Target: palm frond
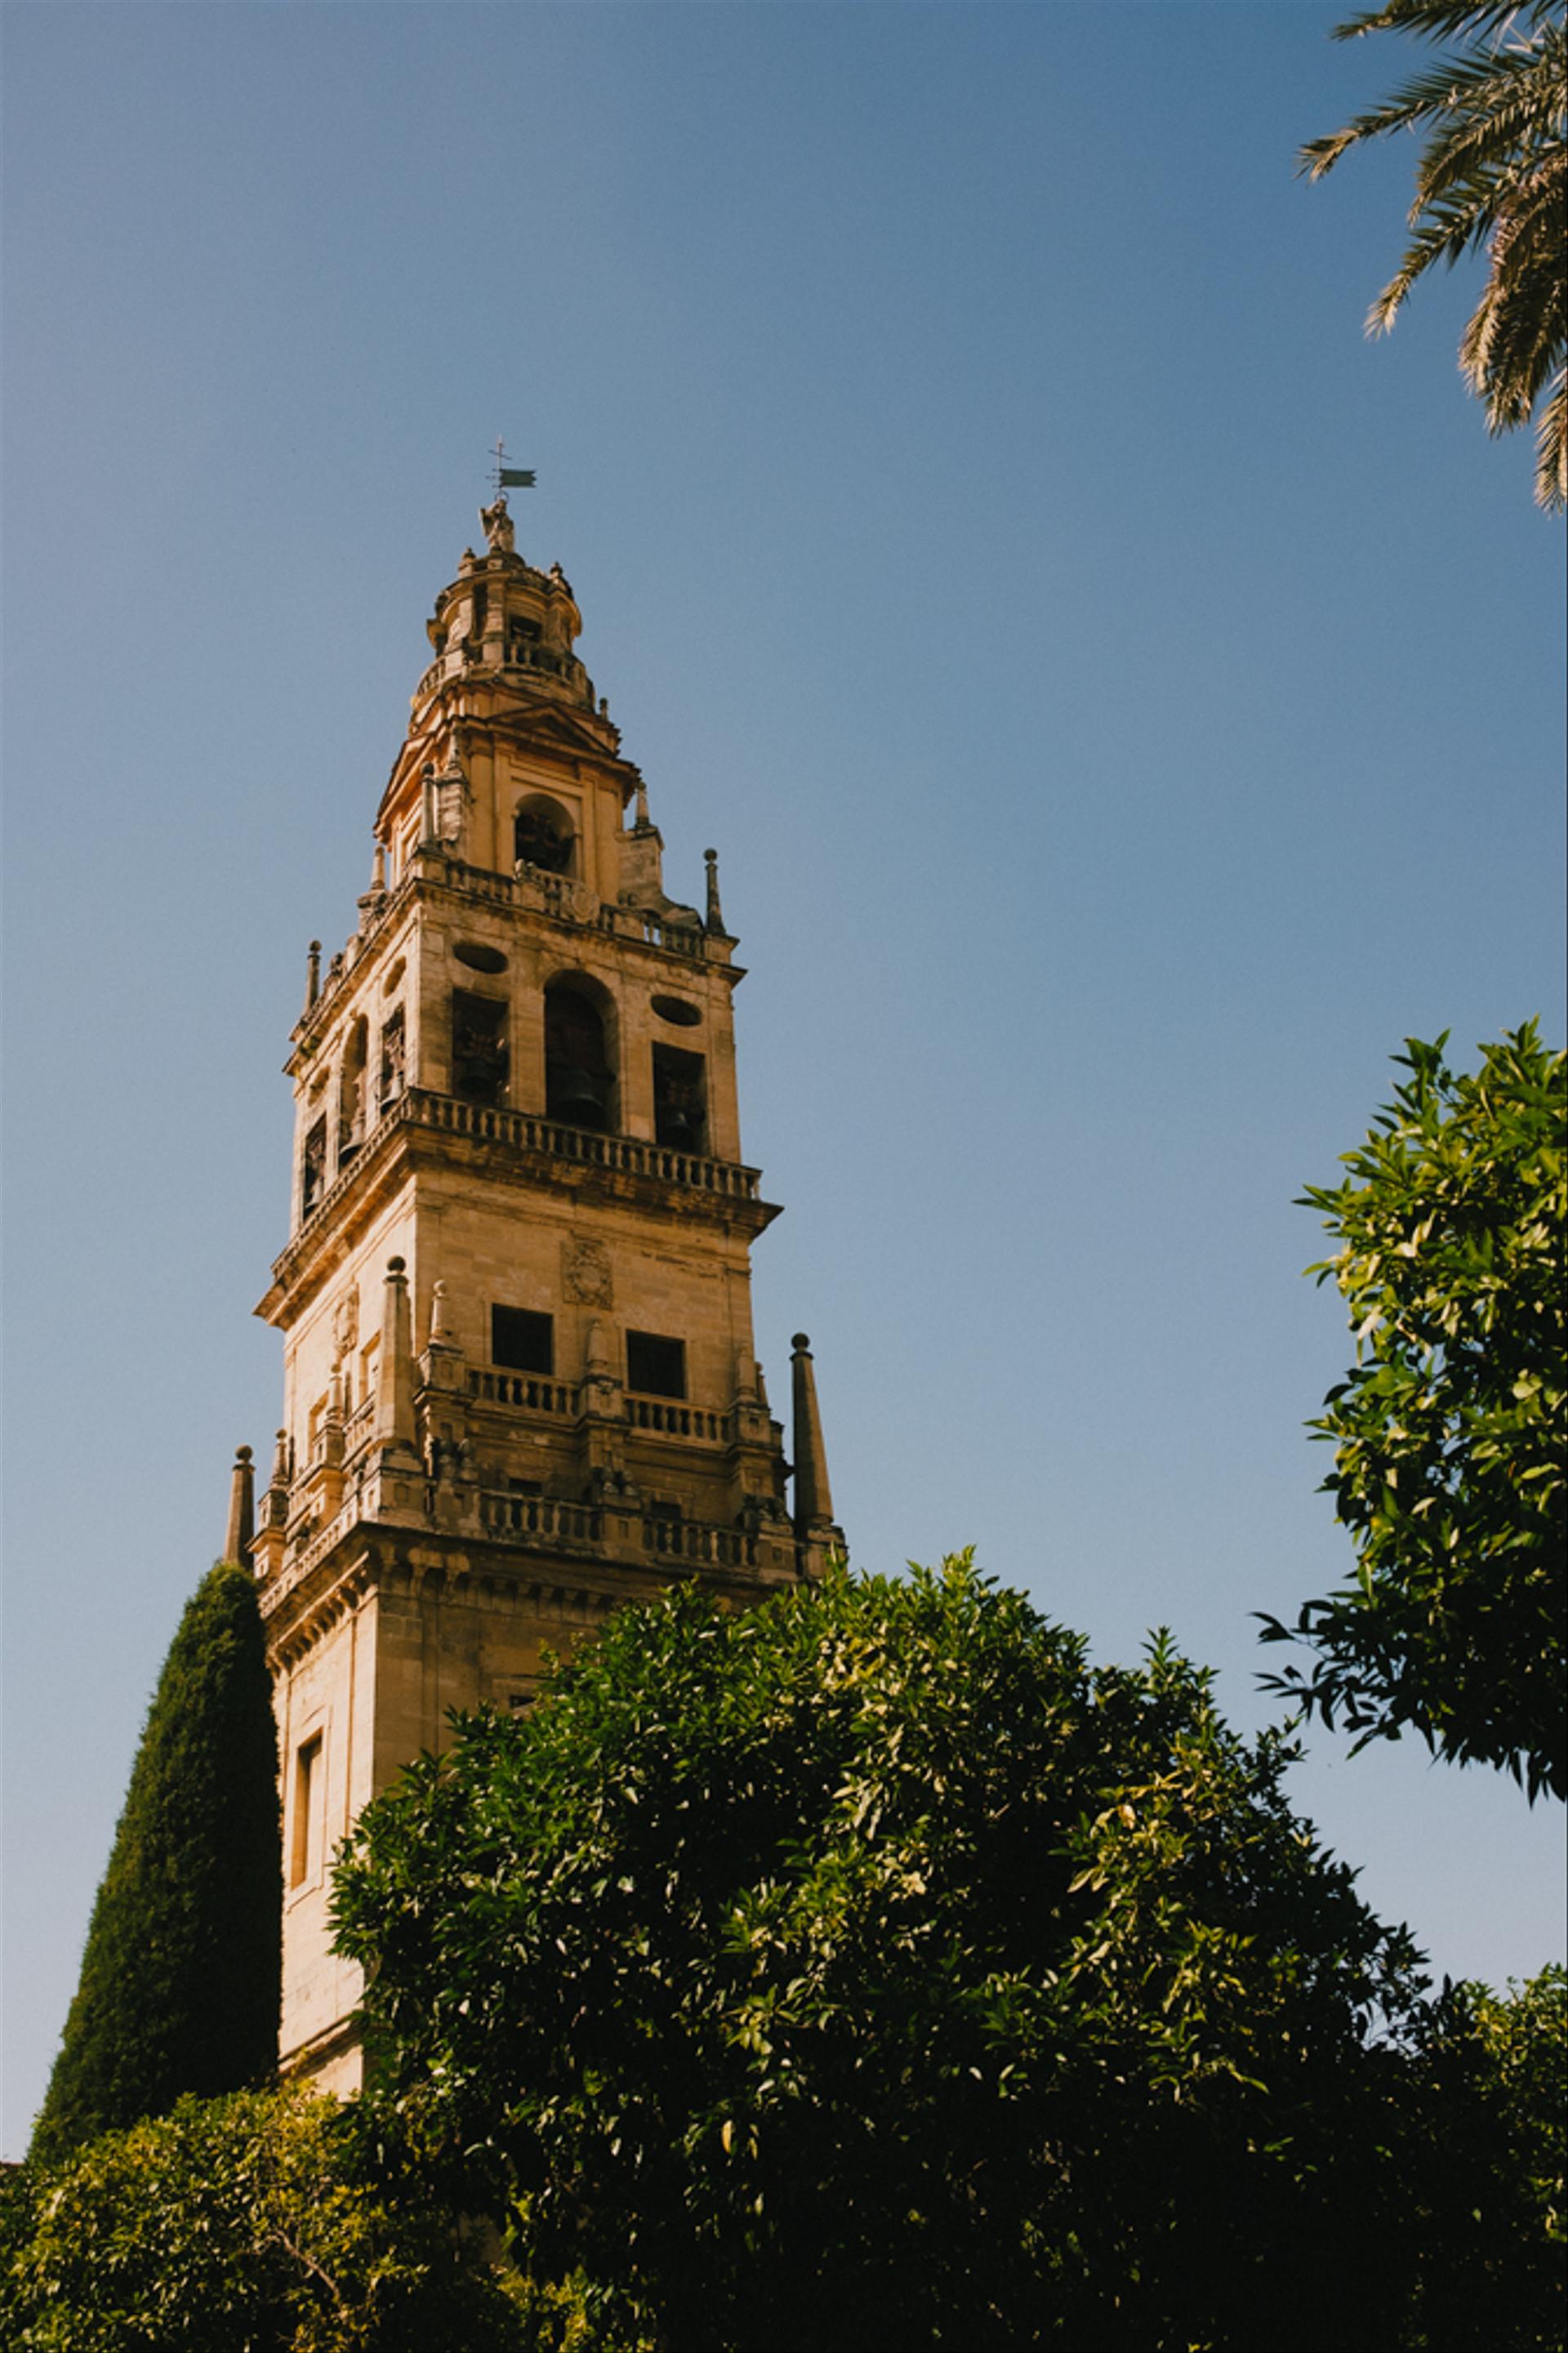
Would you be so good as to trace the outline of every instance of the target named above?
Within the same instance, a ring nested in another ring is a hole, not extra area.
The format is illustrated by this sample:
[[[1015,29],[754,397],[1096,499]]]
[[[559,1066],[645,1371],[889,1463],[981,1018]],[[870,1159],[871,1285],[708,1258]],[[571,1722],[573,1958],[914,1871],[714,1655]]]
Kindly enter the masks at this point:
[[[1534,28],[1552,13],[1549,0],[1385,0],[1387,5],[1352,18],[1334,27],[1330,37],[1345,41],[1381,30],[1405,31],[1433,41],[1466,37],[1477,39],[1505,35],[1521,19]]]
[[[1548,512],[1562,512],[1568,507],[1568,370],[1559,369],[1537,429],[1538,457],[1535,490],[1536,501]]]
[[[1385,0],[1384,5],[1336,27],[1336,38],[1394,29],[1432,40],[1468,39],[1467,51],[1441,56],[1387,100],[1298,153],[1297,169],[1317,181],[1352,146],[1406,129],[1426,130],[1409,218],[1412,238],[1395,273],[1367,314],[1368,332],[1388,331],[1420,276],[1489,244],[1489,279],[1460,342],[1459,364],[1496,434],[1527,423],[1548,384],[1555,385],[1542,427],[1536,496],[1545,507],[1562,506],[1564,448],[1568,436],[1561,375],[1568,344],[1564,203],[1568,176],[1568,37],[1551,0],[1528,0],[1526,6],[1468,5],[1465,0]]]
[[[1562,127],[1561,37],[1550,47],[1472,59],[1445,59],[1334,134],[1305,144],[1298,155],[1298,170],[1314,180],[1322,177],[1352,145],[1448,117],[1460,118],[1457,126],[1484,137],[1487,125],[1500,141],[1522,134],[1532,125]],[[1430,150],[1421,169],[1429,169]]]

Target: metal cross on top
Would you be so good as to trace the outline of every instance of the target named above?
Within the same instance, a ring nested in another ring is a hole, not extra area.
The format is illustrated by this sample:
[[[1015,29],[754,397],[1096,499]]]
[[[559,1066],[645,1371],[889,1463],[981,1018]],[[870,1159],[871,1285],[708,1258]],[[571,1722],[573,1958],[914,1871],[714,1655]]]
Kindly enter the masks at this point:
[[[504,464],[505,453],[503,441],[499,436],[493,450],[493,490],[498,498],[509,488],[529,488],[536,486],[536,476],[532,470],[508,469]]]

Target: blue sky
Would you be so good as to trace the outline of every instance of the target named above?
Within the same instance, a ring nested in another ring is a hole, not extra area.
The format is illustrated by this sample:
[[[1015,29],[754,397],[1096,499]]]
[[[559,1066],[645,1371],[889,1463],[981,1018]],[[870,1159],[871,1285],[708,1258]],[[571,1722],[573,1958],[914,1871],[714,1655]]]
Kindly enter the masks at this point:
[[[1263,1721],[1253,1620],[1340,1581],[1350,1563],[1301,1427],[1348,1358],[1338,1301],[1300,1279],[1320,1229],[1292,1200],[1364,1132],[1404,1038],[1450,1029],[1463,1052],[1537,1011],[1562,1039],[1562,534],[1531,507],[1528,441],[1489,444],[1453,358],[1471,278],[1426,287],[1388,341],[1359,331],[1398,249],[1415,149],[1405,142],[1307,189],[1291,160],[1405,69],[1397,43],[1330,44],[1334,11],[1296,5],[24,5],[5,9],[7,886],[6,2152],[20,2149],[56,2043],[147,1698],[184,1599],[219,1544],[233,1445],[267,1446],[281,1396],[278,1341],[250,1314],[286,1230],[289,1108],[280,1066],[312,935],[341,943],[369,874],[369,825],[424,658],[423,619],[470,539],[497,432],[541,485],[516,501],[524,551],[565,565],[586,616],[582,650],[647,779],[676,895],[695,896],[710,841],[750,976],[739,999],[744,1147],[788,1212],[756,1250],[759,1344],[783,1398],[791,1331],[813,1334],[838,1512],[861,1565],[888,1568],[963,1544],[1114,1659],[1161,1621],[1217,1671],[1228,1712]],[[1315,1734],[1294,1788],[1384,1915],[1408,1918],[1438,1969],[1501,1979],[1562,1950],[1561,1813],[1405,1746],[1357,1758]]]

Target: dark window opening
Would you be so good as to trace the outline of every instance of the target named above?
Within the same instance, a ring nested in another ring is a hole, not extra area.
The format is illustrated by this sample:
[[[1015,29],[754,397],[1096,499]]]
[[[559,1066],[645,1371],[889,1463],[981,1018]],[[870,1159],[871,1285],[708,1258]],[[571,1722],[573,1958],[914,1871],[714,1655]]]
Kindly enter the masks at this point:
[[[290,1884],[298,1886],[315,1874],[320,1860],[319,1818],[321,1810],[322,1781],[322,1737],[318,1732],[297,1750],[295,1764]]]
[[[680,1339],[628,1330],[626,1334],[627,1385],[632,1391],[683,1400],[687,1396],[685,1345]]]
[[[366,1133],[366,1069],[368,1059],[368,1024],[363,1016],[353,1024],[339,1082],[338,1165],[344,1167],[359,1150]]]
[[[301,1215],[309,1216],[321,1198],[325,1188],[327,1137],[327,1124],[324,1114],[313,1125],[307,1134],[303,1149],[301,1198]]]
[[[703,1056],[661,1043],[652,1047],[656,1140],[661,1145],[699,1154],[706,1149],[705,1061]]]
[[[552,1317],[549,1314],[494,1304],[491,1310],[491,1361],[496,1367],[550,1376],[553,1371]]]
[[[514,820],[514,859],[547,872],[565,873],[572,864],[574,836],[569,823],[563,813],[537,803],[519,808]]]
[[[492,1107],[504,1102],[509,1074],[509,1056],[506,1035],[508,1008],[506,1002],[460,990],[452,991],[452,1092],[468,1101]]]
[[[400,1006],[389,1016],[381,1031],[378,1095],[380,1108],[384,1112],[404,1092],[405,1037],[404,1010]]]
[[[552,985],[545,995],[546,1116],[575,1126],[607,1133],[614,1124],[614,1082],[601,1014],[591,999],[568,983]]]

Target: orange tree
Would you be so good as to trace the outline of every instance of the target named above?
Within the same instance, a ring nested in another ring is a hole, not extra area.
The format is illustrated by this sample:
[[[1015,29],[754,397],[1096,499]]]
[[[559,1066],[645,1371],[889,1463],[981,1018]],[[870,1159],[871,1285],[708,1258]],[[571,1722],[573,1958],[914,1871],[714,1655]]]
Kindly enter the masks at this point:
[[[833,1576],[737,1613],[694,1588],[619,1614],[523,1720],[478,1714],[365,1811],[335,1880],[339,1948],[364,1965],[373,2100],[451,2177],[458,2202],[525,2219],[528,2269],[542,2281],[584,2269],[627,2327],[687,2353],[713,2348],[1028,2345],[1290,2348],[1395,2341],[1410,2275],[1398,2145],[1407,2035],[1421,2011],[1410,1941],[1377,1922],[1282,1793],[1290,1748],[1275,1734],[1244,1741],[1216,1714],[1206,1677],[1159,1640],[1136,1669],[1089,1668],[1083,1643],[961,1558],[902,1580]]]
[[[1545,1049],[1532,1023],[1483,1050],[1479,1071],[1456,1076],[1444,1063],[1446,1035],[1432,1045],[1411,1039],[1399,1063],[1410,1072],[1334,1187],[1308,1190],[1342,1249],[1309,1272],[1339,1284],[1356,1339],[1356,1360],[1311,1428],[1336,1449],[1328,1488],[1358,1550],[1356,1582],[1302,1607],[1293,1629],[1266,1617],[1264,1641],[1300,1642],[1319,1654],[1310,1672],[1292,1667],[1265,1683],[1369,1741],[1415,1729],[1445,1758],[1500,1765],[1537,1793],[1568,1794],[1568,1695],[1563,1623],[1568,1544],[1564,1408],[1568,1400],[1568,1299],[1562,1258],[1568,1198],[1563,1153],[1568,1058]]]

